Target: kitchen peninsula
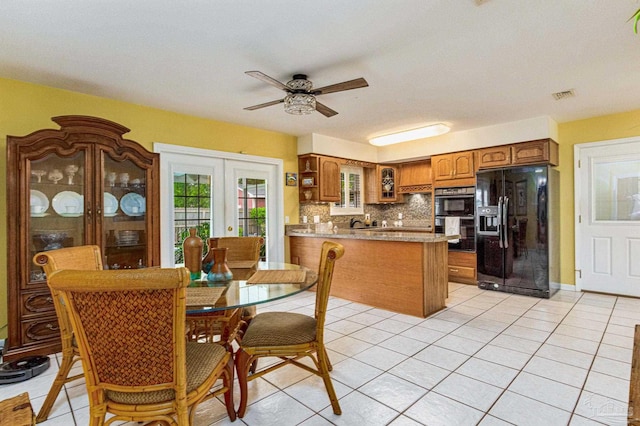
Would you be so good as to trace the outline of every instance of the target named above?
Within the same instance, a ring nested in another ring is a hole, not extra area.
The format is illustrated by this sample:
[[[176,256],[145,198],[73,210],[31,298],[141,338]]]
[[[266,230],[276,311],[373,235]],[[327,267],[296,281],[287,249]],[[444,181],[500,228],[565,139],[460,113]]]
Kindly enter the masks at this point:
[[[336,263],[332,282],[331,295],[388,310],[420,317],[425,317],[444,308],[448,290],[448,240],[460,237],[398,228],[342,229],[328,233],[316,233],[310,228],[296,228],[292,226],[287,228],[290,245],[291,261],[314,270],[317,269],[317,255],[324,240],[336,241],[345,247],[344,257]]]

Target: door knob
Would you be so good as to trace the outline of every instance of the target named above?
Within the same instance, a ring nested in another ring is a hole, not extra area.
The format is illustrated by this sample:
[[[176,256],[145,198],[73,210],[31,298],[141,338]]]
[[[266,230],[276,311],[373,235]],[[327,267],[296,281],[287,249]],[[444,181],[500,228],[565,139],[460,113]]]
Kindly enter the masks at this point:
[[[227,230],[229,231],[233,231],[233,227],[232,226],[228,226]]]

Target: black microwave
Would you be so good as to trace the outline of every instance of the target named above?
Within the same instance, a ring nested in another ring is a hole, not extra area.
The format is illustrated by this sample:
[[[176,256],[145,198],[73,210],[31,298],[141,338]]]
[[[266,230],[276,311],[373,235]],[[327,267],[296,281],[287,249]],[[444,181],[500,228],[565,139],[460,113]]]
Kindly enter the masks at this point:
[[[475,187],[459,187],[455,188],[440,188],[436,189],[434,194],[435,212],[435,217],[450,216],[474,216],[475,210]]]

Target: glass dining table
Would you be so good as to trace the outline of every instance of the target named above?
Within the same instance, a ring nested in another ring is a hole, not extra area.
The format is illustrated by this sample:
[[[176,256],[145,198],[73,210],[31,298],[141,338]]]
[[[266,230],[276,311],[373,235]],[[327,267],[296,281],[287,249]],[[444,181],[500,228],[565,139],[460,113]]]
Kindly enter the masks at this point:
[[[193,326],[200,320],[216,322],[220,325],[220,343],[233,353],[232,342],[244,333],[248,322],[242,318],[242,312],[244,308],[278,300],[298,294],[313,287],[318,282],[318,276],[316,272],[301,266],[287,263],[265,262],[255,262],[248,264],[244,262],[227,262],[233,274],[232,280],[222,283],[207,281],[205,273],[200,280],[192,280],[186,290],[186,310],[187,322]],[[198,340],[201,336],[196,325],[195,329],[188,332],[189,340]]]
[[[187,306],[187,315],[194,314],[204,314],[257,305],[292,296],[309,289],[317,283],[318,277],[316,272],[302,266],[292,264],[275,262],[257,262],[250,266],[229,262],[229,266],[233,274],[232,280],[225,282],[208,282],[204,273],[201,280],[192,280],[186,290]]]

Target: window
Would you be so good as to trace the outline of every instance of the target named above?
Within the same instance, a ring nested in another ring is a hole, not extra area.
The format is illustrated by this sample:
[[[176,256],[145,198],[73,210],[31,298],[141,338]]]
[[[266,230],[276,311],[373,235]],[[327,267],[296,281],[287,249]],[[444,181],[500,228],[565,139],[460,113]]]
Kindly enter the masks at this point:
[[[342,165],[340,169],[341,201],[330,204],[330,215],[347,215],[364,214],[363,203],[363,169],[360,167]]]

